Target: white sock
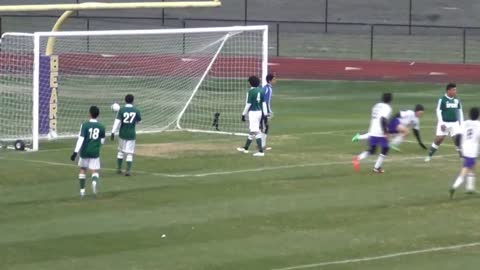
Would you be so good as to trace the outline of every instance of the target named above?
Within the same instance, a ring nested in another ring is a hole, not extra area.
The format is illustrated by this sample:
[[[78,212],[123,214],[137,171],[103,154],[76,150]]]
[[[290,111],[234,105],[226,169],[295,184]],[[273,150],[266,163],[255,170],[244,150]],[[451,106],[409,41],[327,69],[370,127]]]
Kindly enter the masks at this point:
[[[262,133],[262,147],[265,148],[266,146],[267,134]]]
[[[464,181],[464,177],[460,176],[459,175],[452,186],[453,189],[457,189],[463,182]]]
[[[382,165],[385,158],[385,155],[381,154],[378,157],[376,162],[374,168],[380,168]]]
[[[473,173],[469,173],[468,175],[467,173],[466,180],[466,190],[469,191],[474,191],[475,189],[475,177]]]
[[[367,133],[363,134],[360,134],[358,137],[359,140],[367,140],[369,138],[369,134]]]
[[[363,152],[358,155],[358,159],[361,160],[362,160],[368,157],[369,156],[369,152],[367,151],[365,151]]]
[[[85,195],[85,189],[80,189],[80,195],[83,196]]]
[[[96,193],[96,188],[97,182],[96,181],[92,181],[92,189],[93,193]]]
[[[393,139],[391,144],[397,146],[401,144],[403,140],[403,136],[402,135],[398,135]]]

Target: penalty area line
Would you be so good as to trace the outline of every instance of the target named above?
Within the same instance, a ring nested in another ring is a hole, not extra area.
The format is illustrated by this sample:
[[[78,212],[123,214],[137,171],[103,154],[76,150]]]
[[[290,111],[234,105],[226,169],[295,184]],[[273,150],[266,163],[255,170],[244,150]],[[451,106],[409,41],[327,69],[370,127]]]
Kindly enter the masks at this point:
[[[328,162],[310,163],[286,165],[266,167],[243,169],[244,170],[221,171],[217,171],[201,173],[185,174],[171,174],[138,170],[135,170],[135,173],[146,175],[150,175],[171,178],[201,178],[211,176],[231,175],[238,174],[257,172],[273,171],[277,170],[312,167],[318,167],[336,165],[346,165],[351,164],[350,159],[349,161],[338,161]],[[40,160],[24,159],[13,159],[2,157],[0,155],[0,159],[13,161],[30,162],[30,163],[43,164],[54,166],[71,167],[79,168],[76,163],[64,163]],[[395,158],[387,159],[384,161],[388,163],[393,162],[399,162],[413,160],[422,160],[424,156],[411,156],[413,157]],[[455,154],[449,154],[447,155],[437,155],[438,158],[458,156]],[[109,171],[117,171],[113,168],[103,168],[100,170]]]
[[[428,253],[466,248],[480,246],[480,242],[474,242],[470,243],[460,244],[448,246],[435,247],[426,249],[414,250],[403,252],[394,253],[377,256],[359,258],[334,261],[331,261],[316,263],[300,265],[288,267],[271,269],[272,270],[293,270],[313,268],[334,265],[349,264],[354,263],[374,261],[406,256]]]

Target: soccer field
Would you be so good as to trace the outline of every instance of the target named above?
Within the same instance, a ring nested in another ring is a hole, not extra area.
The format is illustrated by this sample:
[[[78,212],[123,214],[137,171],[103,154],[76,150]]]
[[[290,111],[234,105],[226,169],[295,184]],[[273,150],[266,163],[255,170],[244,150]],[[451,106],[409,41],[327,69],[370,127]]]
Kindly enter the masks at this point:
[[[394,93],[393,107],[395,112],[401,109],[412,109],[416,103],[425,104],[426,112],[421,121],[421,135],[426,146],[431,143],[434,133],[436,101],[444,92],[444,85],[377,82],[309,81],[284,81],[277,82],[272,104],[275,115],[271,122],[270,146],[274,148],[261,159],[239,153],[234,149],[244,143],[243,137],[171,132],[140,136],[137,141],[139,154],[134,160],[131,178],[115,175],[116,142],[107,141],[102,153],[103,170],[101,174],[99,198],[80,200],[78,195],[77,166],[68,159],[74,147],[73,139],[40,144],[42,151],[33,153],[0,151],[0,270],[43,269],[124,269],[133,270],[168,269],[238,270],[307,269],[409,269],[433,270],[440,269],[477,269],[480,263],[479,196],[459,193],[453,201],[448,199],[448,189],[461,164],[450,140],[446,140],[430,164],[423,163],[425,152],[415,143],[412,135],[401,147],[402,153],[392,152],[385,164],[385,175],[372,174],[373,158],[363,163],[360,172],[355,173],[351,166],[351,157],[364,149],[364,143],[351,143],[352,134],[367,131],[371,106],[378,101],[382,92],[388,90]],[[478,104],[476,85],[459,85],[458,94],[466,109]]]

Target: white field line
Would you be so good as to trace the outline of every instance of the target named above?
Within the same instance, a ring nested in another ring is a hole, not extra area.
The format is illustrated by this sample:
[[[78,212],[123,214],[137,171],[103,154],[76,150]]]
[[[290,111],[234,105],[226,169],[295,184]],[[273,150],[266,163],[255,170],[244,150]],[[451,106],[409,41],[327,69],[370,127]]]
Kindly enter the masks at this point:
[[[256,168],[252,168],[240,170],[222,171],[216,171],[203,173],[189,174],[171,174],[154,172],[135,170],[136,173],[141,174],[165,177],[170,178],[200,178],[210,176],[229,175],[246,173],[271,171],[296,168],[315,167],[338,165],[347,165],[351,163],[350,159],[349,161],[320,162],[318,163],[310,163],[287,165],[275,166]],[[46,161],[41,160],[17,159],[13,159],[4,157],[0,157],[0,159],[33,163],[40,164],[44,164],[53,166],[72,167],[77,167],[76,163],[65,163]],[[397,162],[413,160],[421,160],[425,157],[421,156],[414,156],[416,157],[393,158],[385,160],[388,162]],[[457,156],[457,154],[450,154],[448,155],[437,155],[436,158],[446,157],[450,157]],[[117,171],[113,168],[102,168],[102,170],[111,171]]]
[[[431,253],[441,251],[452,250],[466,248],[480,246],[480,242],[475,242],[471,243],[461,244],[456,245],[437,247],[427,249],[415,250],[403,252],[387,254],[379,256],[367,257],[360,258],[354,259],[350,259],[335,261],[331,261],[309,264],[300,265],[282,268],[271,269],[274,270],[294,270],[301,269],[316,268],[324,266],[345,264],[349,264],[353,263],[373,261],[412,255],[427,253]]]

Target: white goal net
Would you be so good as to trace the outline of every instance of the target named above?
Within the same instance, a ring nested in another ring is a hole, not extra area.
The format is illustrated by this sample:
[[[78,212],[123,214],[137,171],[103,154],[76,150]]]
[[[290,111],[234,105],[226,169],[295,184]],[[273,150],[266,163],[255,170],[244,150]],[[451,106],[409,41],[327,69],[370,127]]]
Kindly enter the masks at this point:
[[[248,88],[247,77],[253,74],[264,79],[267,71],[268,26],[240,26],[233,27],[178,29],[111,31],[47,32],[30,34],[8,33],[2,36],[0,49],[0,141],[31,140],[34,151],[38,149],[38,138],[51,136],[66,137],[77,135],[81,122],[87,120],[89,106],[96,105],[100,108],[100,120],[109,130],[116,114],[110,108],[114,102],[123,104],[125,94],[135,95],[135,104],[142,112],[142,122],[138,127],[139,132],[159,132],[174,128],[196,131],[232,133],[246,133],[246,126],[240,119]],[[56,39],[51,55],[45,54],[49,38]]]

